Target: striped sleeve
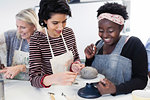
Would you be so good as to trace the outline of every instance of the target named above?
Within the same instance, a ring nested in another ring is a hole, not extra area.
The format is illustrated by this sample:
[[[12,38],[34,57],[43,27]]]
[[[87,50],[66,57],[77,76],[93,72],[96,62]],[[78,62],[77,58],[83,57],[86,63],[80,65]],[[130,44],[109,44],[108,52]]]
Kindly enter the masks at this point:
[[[36,36],[31,36],[30,44],[29,49],[30,47],[30,57],[29,62],[30,66],[29,73],[31,85],[35,87],[39,87],[39,88],[44,86],[41,84],[41,81],[44,76],[45,75],[41,75],[41,69],[42,63],[41,65],[41,60],[42,56],[41,58],[41,52],[39,44],[39,42]]]
[[[64,37],[68,47],[72,47],[73,50],[72,50],[74,57],[74,61],[79,60],[79,56],[78,52],[77,47],[75,36],[73,30],[70,28],[66,28],[68,27],[65,28],[63,33],[65,33],[63,35]]]

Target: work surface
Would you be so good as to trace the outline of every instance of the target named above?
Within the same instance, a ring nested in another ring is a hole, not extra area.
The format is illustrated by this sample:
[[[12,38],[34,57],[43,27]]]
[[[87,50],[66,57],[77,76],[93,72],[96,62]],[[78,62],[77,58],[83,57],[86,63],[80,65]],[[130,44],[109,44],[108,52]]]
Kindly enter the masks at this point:
[[[49,93],[54,93],[55,99],[56,100],[89,100],[84,98],[79,97],[77,93],[79,89],[85,86],[85,83],[81,83],[83,82],[76,84],[71,85],[73,86],[55,86],[57,85],[52,86],[49,88],[38,88],[32,87],[29,81],[12,80],[5,80],[5,86],[4,84],[5,92],[5,100],[51,100],[50,97]],[[109,95],[104,95],[98,98],[94,99],[88,99],[91,100],[132,100],[132,97],[131,92],[130,94],[124,95],[113,96]],[[147,84],[149,84],[146,88],[146,90],[150,90],[150,82]],[[69,99],[66,99],[63,95],[62,97],[62,93],[66,95]]]

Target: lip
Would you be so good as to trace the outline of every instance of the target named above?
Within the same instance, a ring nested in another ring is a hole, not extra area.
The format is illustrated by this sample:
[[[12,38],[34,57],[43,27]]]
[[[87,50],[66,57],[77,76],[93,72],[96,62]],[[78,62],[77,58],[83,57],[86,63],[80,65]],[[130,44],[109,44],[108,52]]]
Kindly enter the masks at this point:
[[[103,39],[105,43],[110,43],[111,41],[111,39],[109,38],[105,38]]]
[[[56,33],[61,34],[62,32],[62,30],[56,30]]]
[[[20,33],[21,38],[25,38],[27,35],[27,33]]]
[[[26,36],[26,34],[22,33],[24,34],[21,34],[22,37]]]

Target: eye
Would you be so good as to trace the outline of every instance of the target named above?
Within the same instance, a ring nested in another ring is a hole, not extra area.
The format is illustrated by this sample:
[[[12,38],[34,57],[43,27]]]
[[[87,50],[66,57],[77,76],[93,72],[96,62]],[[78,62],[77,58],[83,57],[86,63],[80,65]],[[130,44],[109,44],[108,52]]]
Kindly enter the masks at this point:
[[[66,21],[65,19],[62,23],[64,23],[62,24],[66,23]]]
[[[114,31],[109,31],[109,33],[112,33]]]
[[[105,31],[101,29],[100,30],[99,28],[99,32],[102,33]]]
[[[109,33],[113,33],[115,31],[113,29],[109,29],[108,32]]]
[[[57,25],[59,23],[57,22],[51,22],[55,25]]]
[[[22,29],[25,29],[27,27],[21,26]]]

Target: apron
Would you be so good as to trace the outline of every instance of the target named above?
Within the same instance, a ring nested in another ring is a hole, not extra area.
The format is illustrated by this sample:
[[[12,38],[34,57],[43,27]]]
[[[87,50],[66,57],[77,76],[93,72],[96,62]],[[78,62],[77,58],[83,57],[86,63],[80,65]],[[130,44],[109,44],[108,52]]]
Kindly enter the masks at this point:
[[[125,82],[130,80],[131,78],[132,67],[132,63],[130,59],[127,58],[120,55],[121,52],[123,47],[126,42],[127,38],[127,36],[121,36],[121,37],[115,48],[112,52],[111,54],[101,55],[97,54],[101,47],[103,46],[104,42],[102,41],[99,42],[97,46],[97,52],[95,56],[95,58],[92,64],[92,67],[95,67],[98,71],[101,75],[102,74],[108,79],[116,85],[118,85]]]
[[[67,52],[58,56],[54,56],[54,55],[50,42],[47,30],[47,28],[45,28],[46,35],[48,40],[49,45],[52,57],[52,59],[50,59],[50,62],[52,70],[53,73],[57,73],[64,72],[70,69],[70,65],[73,63],[74,59],[72,52],[72,51],[69,50],[65,42],[64,38],[62,34],[61,35],[63,41]]]
[[[27,71],[29,68],[29,52],[27,52],[21,51],[21,45],[22,47],[23,38],[20,43],[19,49],[14,51],[14,54],[12,62],[12,66],[21,65],[26,65]],[[21,72],[17,75],[13,78],[15,79],[28,80],[29,79],[28,72],[28,71],[24,72]]]

